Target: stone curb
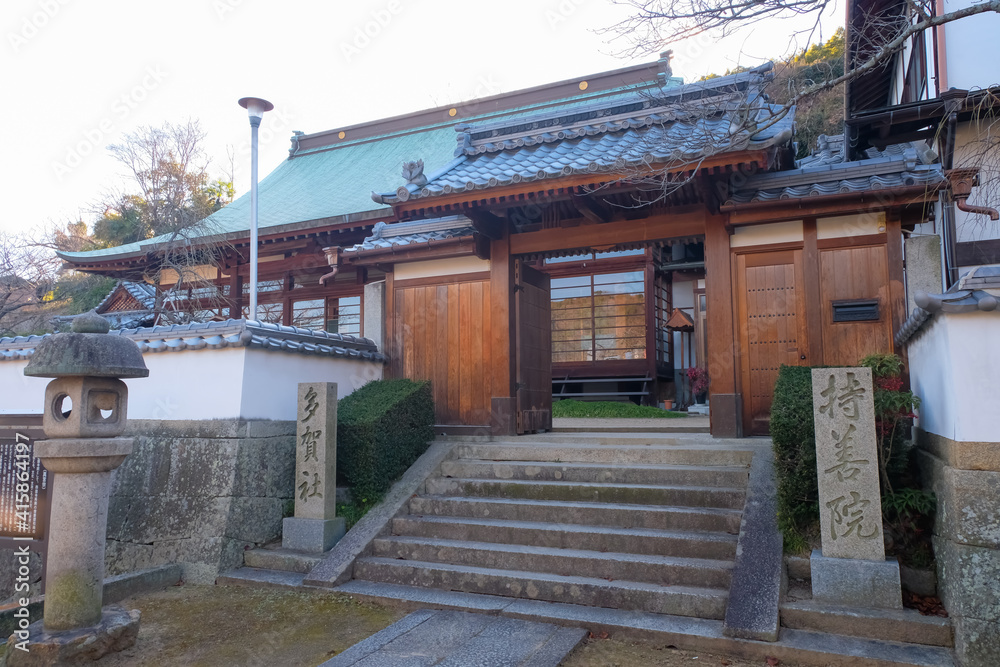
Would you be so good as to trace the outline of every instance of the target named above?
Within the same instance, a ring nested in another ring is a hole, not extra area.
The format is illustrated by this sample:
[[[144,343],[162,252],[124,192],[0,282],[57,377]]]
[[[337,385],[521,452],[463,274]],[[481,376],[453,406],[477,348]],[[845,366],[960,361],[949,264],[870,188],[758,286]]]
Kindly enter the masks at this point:
[[[374,539],[386,532],[392,519],[401,511],[412,496],[419,492],[427,479],[450,453],[459,441],[447,441],[435,440],[430,446],[393,486],[380,504],[372,508],[333,548],[306,576],[303,583],[310,586],[334,587],[351,579],[355,560],[369,550]]]
[[[777,527],[776,485],[772,449],[768,446],[757,448],[752,460],[745,506],[742,519],[723,630],[724,636],[772,642],[778,641],[779,625],[779,609],[782,585],[783,546],[782,537]]]

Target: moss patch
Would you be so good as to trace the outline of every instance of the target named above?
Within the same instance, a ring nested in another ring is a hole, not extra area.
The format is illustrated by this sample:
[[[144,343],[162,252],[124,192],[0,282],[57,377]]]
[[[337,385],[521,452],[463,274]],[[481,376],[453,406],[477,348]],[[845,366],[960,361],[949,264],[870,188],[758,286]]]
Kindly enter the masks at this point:
[[[293,591],[241,587],[185,585],[123,601],[122,606],[139,609],[142,613],[139,637],[135,646],[119,654],[107,656],[95,664],[105,667],[146,666],[169,664],[197,666],[242,665],[260,665],[315,666],[398,620],[405,613],[376,605],[359,603],[347,596],[320,591]]]
[[[630,402],[600,401],[579,401],[571,399],[565,399],[553,402],[552,413],[554,418],[676,418],[687,417],[687,413],[668,411],[653,407],[636,405]]]

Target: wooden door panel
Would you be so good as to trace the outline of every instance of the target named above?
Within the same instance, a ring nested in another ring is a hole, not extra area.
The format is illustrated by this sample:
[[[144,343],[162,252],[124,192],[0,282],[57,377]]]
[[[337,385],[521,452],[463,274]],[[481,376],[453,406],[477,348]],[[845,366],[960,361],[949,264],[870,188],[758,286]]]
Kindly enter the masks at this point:
[[[891,305],[886,245],[869,246],[823,250],[819,254],[824,361],[825,365],[855,365],[862,357],[875,353],[889,353],[893,352]],[[879,306],[879,320],[853,322],[833,322],[833,300],[877,299]]]
[[[761,435],[768,432],[770,407],[775,383],[781,365],[799,365],[805,362],[807,347],[801,271],[801,250],[790,250],[777,252],[737,255],[737,310],[740,324],[741,370],[744,428],[748,434]]]
[[[482,295],[489,289],[482,279],[445,284],[394,288],[393,302],[394,317],[390,361],[392,376],[431,381],[437,424],[485,426],[490,423],[490,388],[492,384],[490,348],[489,305]]]
[[[515,309],[516,317],[515,330],[516,370],[517,430],[519,434],[551,429],[551,328],[549,276],[524,264],[522,260],[516,260],[514,270]]]

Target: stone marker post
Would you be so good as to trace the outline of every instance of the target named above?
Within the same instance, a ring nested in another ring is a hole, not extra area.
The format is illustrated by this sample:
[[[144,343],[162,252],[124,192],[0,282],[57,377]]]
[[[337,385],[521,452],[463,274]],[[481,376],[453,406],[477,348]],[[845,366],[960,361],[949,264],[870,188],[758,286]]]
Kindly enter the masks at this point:
[[[336,456],[337,420],[337,383],[299,383],[298,396],[294,517],[283,519],[283,548],[309,552],[323,552],[328,550],[345,534],[345,520],[336,516]]]
[[[139,378],[149,376],[136,343],[119,335],[108,335],[109,321],[92,312],[74,318],[71,332],[46,337],[36,348],[24,372],[27,376],[56,378],[46,386],[42,428],[49,439],[35,442],[34,453],[53,476],[46,565],[43,620],[28,627],[28,651],[8,650],[7,667],[25,665],[76,664],[133,646],[138,630],[140,612],[113,606],[102,608],[106,531],[111,474],[133,449],[133,438],[120,437],[126,426],[128,390],[121,378]]]
[[[883,539],[879,467],[876,438],[872,374],[870,368],[813,368],[812,378],[822,550],[813,552],[811,559],[812,588],[814,601],[844,605],[884,608],[902,608],[899,566],[895,559],[886,560]]]

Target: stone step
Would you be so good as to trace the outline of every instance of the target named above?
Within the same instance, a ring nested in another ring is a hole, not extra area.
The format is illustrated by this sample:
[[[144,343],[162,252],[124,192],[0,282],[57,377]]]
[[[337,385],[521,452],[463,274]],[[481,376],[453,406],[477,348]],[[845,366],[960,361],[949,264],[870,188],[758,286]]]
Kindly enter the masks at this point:
[[[244,563],[247,567],[261,569],[275,570],[303,574],[308,574],[315,565],[322,560],[322,554],[311,554],[280,548],[259,548],[249,550],[244,552]]]
[[[365,557],[357,560],[354,567],[354,578],[379,582],[532,599],[678,615],[721,619],[724,615],[728,592],[717,589],[675,586],[671,587],[648,583],[551,574],[374,557]]]
[[[752,458],[752,450],[713,445],[665,445],[661,444],[633,445],[586,444],[534,443],[491,443],[458,444],[455,449],[455,458],[500,461],[541,461],[575,463],[600,463],[625,465],[636,464],[687,465],[741,465],[748,466]]]
[[[521,521],[548,521],[563,524],[597,525],[669,530],[720,532],[738,534],[742,515],[740,510],[714,508],[674,507],[658,505],[626,505],[614,503],[559,501],[541,501],[501,498],[472,498],[456,496],[418,496],[410,500],[410,512],[415,515],[487,518]]]
[[[933,616],[925,616],[913,609],[891,610],[864,609],[818,604],[812,601],[800,601],[782,604],[780,610],[781,626],[799,630],[830,632],[842,635],[945,647],[954,647],[952,623],[949,619]]]
[[[554,425],[551,431],[554,434],[578,433],[619,434],[623,433],[636,434],[662,434],[667,435],[675,433],[691,433],[706,434],[710,433],[710,427],[696,418],[669,418],[665,419],[657,419],[658,424],[654,426],[613,426],[609,427],[595,426]]]
[[[707,486],[742,488],[748,483],[749,471],[746,466],[709,466],[636,464],[624,465],[601,463],[525,462],[502,462],[479,460],[459,459],[443,462],[440,471],[441,476],[450,478],[514,480],[529,480],[676,485]]]
[[[244,567],[222,573],[216,580],[216,585],[235,585],[261,587],[298,588],[303,586],[304,574],[276,570]]]
[[[411,516],[393,518],[392,531],[393,535],[480,542],[532,545],[541,547],[669,556],[673,557],[730,560],[734,559],[738,536],[722,533],[671,531],[653,529],[514,521],[488,518],[476,519],[461,517]]]
[[[659,645],[672,645],[682,649],[738,656],[763,661],[770,656],[784,663],[822,667],[834,665],[838,667],[954,667],[956,663],[952,652],[946,648],[865,639],[819,632],[783,629],[778,642],[763,642],[726,637],[722,634],[723,622],[716,620],[530,600],[368,581],[355,579],[334,589],[359,599],[411,609],[427,608],[467,610],[583,628],[595,633],[607,632],[615,638],[628,638],[653,642]]]
[[[511,481],[433,477],[425,482],[426,493],[433,495],[453,495],[550,500],[602,502],[629,504],[707,507],[742,509],[745,501],[745,489],[737,488],[650,485],[646,484],[616,484],[525,480]]]
[[[572,575],[609,580],[618,579],[672,586],[688,586],[729,590],[732,561],[672,557],[655,555],[594,551],[496,543],[397,536],[375,540],[373,555],[378,557],[465,565],[506,570],[541,572],[568,576]]]

